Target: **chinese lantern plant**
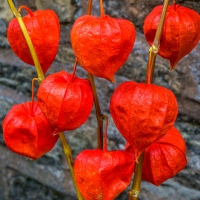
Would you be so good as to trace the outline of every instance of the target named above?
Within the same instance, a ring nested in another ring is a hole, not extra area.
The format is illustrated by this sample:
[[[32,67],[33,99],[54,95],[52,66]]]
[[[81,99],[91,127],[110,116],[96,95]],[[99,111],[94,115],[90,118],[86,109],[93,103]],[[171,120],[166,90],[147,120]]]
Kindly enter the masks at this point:
[[[74,165],[75,178],[80,191],[83,196],[85,200],[112,200],[116,198],[129,184],[131,180],[134,167],[134,159],[131,153],[129,153],[123,150],[107,151],[107,131],[106,129],[104,137],[104,150],[97,149],[91,150],[84,150],[76,157]],[[107,124],[106,127],[107,130]]]
[[[49,123],[47,119],[42,112],[39,107],[36,101],[32,106],[32,102],[26,102],[18,105],[14,105],[7,115],[2,124],[4,140],[7,147],[12,151],[23,156],[33,159],[37,159],[45,154],[51,150],[54,146],[58,139],[58,135],[53,135],[53,127]]]
[[[103,7],[102,3],[100,4],[101,10],[101,17],[86,15],[82,16],[76,20],[72,28],[71,33],[71,38],[72,48],[77,59],[80,64],[85,70],[94,75],[100,77],[104,78],[114,83],[114,75],[123,64],[124,64],[133,48],[134,43],[136,35],[136,32],[133,24],[129,21],[124,19],[112,18],[107,15],[104,15]]]
[[[175,67],[179,60],[189,53],[198,43],[200,39],[200,18],[198,13],[193,10],[175,3],[173,5],[169,5],[167,11],[162,33],[160,43],[158,54],[164,58],[169,59],[172,69]],[[155,7],[152,11],[146,18],[144,22],[144,28],[143,26],[145,36],[148,43],[152,45],[158,25],[163,6],[160,5]]]
[[[145,151],[142,172],[142,179],[147,181],[157,186],[161,184],[165,181],[173,177],[180,171],[185,168],[186,164],[187,164],[186,155],[186,146],[184,140],[181,135],[179,131],[174,127],[172,127],[162,138],[156,141],[146,148]],[[127,144],[126,150],[134,155],[134,150],[130,144]]]
[[[152,84],[137,83],[129,81],[130,82],[125,82],[119,85],[112,95],[110,105],[110,112],[116,126],[120,132],[124,137],[134,148],[136,162],[144,149],[152,143],[160,138],[165,135],[168,130],[172,127],[176,119],[178,111],[176,98],[173,93],[169,90],[163,87]]]
[[[55,73],[46,77],[42,83],[39,88],[37,98],[38,96],[38,102],[41,109],[55,130],[55,134],[63,131],[72,130],[77,128],[83,124],[88,118],[92,109],[93,103],[93,96],[92,89],[88,80],[79,78],[64,71],[59,72]]]
[[[33,12],[25,6],[20,6],[19,11],[23,8],[28,11],[29,14],[24,17],[23,16],[23,20],[31,40],[34,46],[36,52],[43,71],[45,74],[48,69],[54,60],[58,50],[60,35],[60,27],[59,20],[56,14],[53,10],[40,10]],[[7,32],[7,37],[10,45],[15,54],[23,61],[31,65],[34,65],[34,62],[28,46],[24,37],[17,19],[15,18],[10,21]]]

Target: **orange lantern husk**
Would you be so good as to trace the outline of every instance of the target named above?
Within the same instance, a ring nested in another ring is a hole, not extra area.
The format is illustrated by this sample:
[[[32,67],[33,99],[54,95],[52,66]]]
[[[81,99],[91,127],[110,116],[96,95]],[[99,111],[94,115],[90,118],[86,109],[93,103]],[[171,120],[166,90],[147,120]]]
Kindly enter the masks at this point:
[[[166,134],[165,136],[153,143],[145,149],[145,151],[142,172],[142,179],[147,181],[157,186],[161,184],[168,179],[173,177],[179,172],[184,169],[187,163],[186,156],[186,145],[183,138],[178,130],[174,127],[172,127]],[[130,144],[128,145],[127,143],[126,150],[127,151],[134,154],[134,150]]]
[[[29,35],[34,47],[43,71],[45,73],[53,62],[58,51],[59,42],[60,38],[60,27],[59,20],[55,12],[51,10],[39,10],[32,13],[26,6],[22,6],[30,13],[24,17],[23,16],[23,20]],[[10,45],[15,54],[23,61],[28,64],[34,65],[34,63],[27,44],[24,37],[18,22],[16,18],[10,21],[7,32],[7,37]]]
[[[115,124],[119,131],[123,136],[134,148],[136,162],[144,149],[157,140],[166,134],[166,133],[173,125],[176,119],[178,111],[177,102],[175,97],[173,93],[169,90],[163,87],[152,84],[148,84],[132,82],[125,82],[119,85],[114,92],[111,98],[110,107],[110,112]]]
[[[79,189],[84,199],[91,200],[112,200],[116,198],[129,184],[131,180],[134,168],[134,161],[133,156],[129,153],[125,151],[121,150],[111,151],[107,151],[96,149],[92,150],[85,150],[80,153],[77,157],[75,161],[74,166],[75,179]]]
[[[91,86],[88,80],[79,78],[71,75],[64,71],[61,71],[48,76],[47,76],[40,86],[38,90],[37,96],[39,105],[42,111],[45,115],[55,130],[55,134],[63,131],[72,130],[77,128],[83,124],[88,118],[91,112],[93,105],[93,94]]]
[[[83,68],[90,73],[94,75],[103,78],[115,83],[114,75],[123,64],[124,64],[133,48],[134,43],[136,35],[136,32],[134,26],[130,21],[123,19],[112,18],[106,15],[101,17],[97,17],[89,15],[84,15],[76,20],[72,28],[71,33],[71,37],[72,47],[75,55],[78,61]]]
[[[171,69],[174,69],[179,60],[192,51],[192,50],[198,43],[200,39],[200,18],[198,13],[193,10],[183,6],[174,4],[174,5],[168,7],[165,20],[161,37],[159,49],[158,54],[164,58],[168,59],[170,61]],[[150,46],[152,45],[158,25],[158,24],[162,10],[162,5],[155,7],[149,15],[145,19],[143,28],[146,39]]]
[[[3,134],[5,143],[8,148],[12,151],[23,156],[33,159],[37,159],[49,151],[53,148],[58,139],[58,135],[53,135],[53,127],[51,126],[39,107],[37,102],[31,103],[33,102],[26,102],[21,104],[13,106],[5,118],[2,125],[3,129]]]

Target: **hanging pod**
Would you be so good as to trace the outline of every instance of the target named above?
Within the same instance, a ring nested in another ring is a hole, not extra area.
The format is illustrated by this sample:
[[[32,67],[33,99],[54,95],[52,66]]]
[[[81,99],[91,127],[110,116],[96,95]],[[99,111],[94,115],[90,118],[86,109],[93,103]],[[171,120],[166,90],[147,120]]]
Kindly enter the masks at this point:
[[[164,58],[169,59],[172,70],[175,67],[179,60],[192,51],[192,50],[198,43],[200,39],[200,18],[198,13],[186,7],[179,5],[174,4],[174,5],[168,7],[161,37],[159,49],[158,54]],[[146,17],[143,28],[146,39],[150,46],[152,45],[158,25],[163,6],[161,5],[155,7],[150,14]]]
[[[123,19],[112,18],[106,15],[101,17],[97,17],[89,15],[85,15],[77,19],[74,24],[71,31],[71,38],[72,46],[75,55],[78,61],[83,68],[90,73],[96,76],[104,78],[114,83],[114,75],[118,70],[126,61],[133,47],[136,35],[136,32],[134,26],[130,21]]]
[[[133,156],[129,153],[125,151],[121,150],[113,151],[107,151],[96,149],[92,150],[85,150],[80,153],[77,157],[75,161],[74,166],[75,179],[79,189],[84,199],[89,200],[112,200],[116,198],[129,184],[132,178],[132,174],[134,169],[134,161]]]
[[[53,129],[39,107],[37,102],[31,103],[33,102],[26,102],[21,104],[13,106],[5,118],[2,125],[3,129],[3,134],[5,143],[8,148],[12,151],[23,156],[33,159],[37,159],[49,151],[53,148],[58,139],[58,135],[53,136]]]
[[[37,96],[39,105],[42,111],[45,115],[55,130],[55,134],[63,131],[72,130],[77,128],[83,124],[88,118],[92,109],[93,103],[93,95],[91,86],[88,80],[75,77],[69,74],[64,71],[61,71],[48,76],[42,83],[39,88]]]
[[[174,127],[172,127],[162,138],[153,143],[145,149],[145,151],[142,172],[142,179],[147,181],[157,186],[161,184],[168,179],[173,177],[180,171],[185,168],[186,164],[187,164],[186,155],[186,145],[179,131]],[[131,145],[127,145],[127,147],[126,151],[131,152],[134,154],[134,151]]]
[[[138,158],[142,151],[152,143],[160,138],[165,135],[168,130],[172,127],[176,119],[178,111],[177,102],[175,97],[173,93],[169,90],[163,87],[152,84],[148,84],[132,82],[125,82],[119,85],[112,95],[110,105],[110,109],[111,115],[117,128],[127,141],[131,144],[134,149],[136,161],[138,160]]]
[[[84,199],[89,200],[112,200],[116,198],[129,184],[132,178],[132,174],[134,169],[134,158],[132,154],[123,150],[107,151],[107,137],[108,121],[108,117],[104,115],[104,119],[106,119],[106,122],[104,136],[104,150],[97,149],[91,150],[85,150],[80,153],[76,158],[74,164],[74,173],[76,182],[79,189]]]
[[[43,71],[45,74],[48,69],[54,60],[58,50],[60,35],[60,27],[59,20],[55,12],[51,10],[40,10],[33,12],[25,6],[21,6],[29,12],[29,14],[22,18],[34,47]],[[10,21],[7,32],[7,37],[10,45],[15,54],[23,61],[31,65],[34,65],[34,63],[27,44],[24,37],[18,22],[16,18]]]

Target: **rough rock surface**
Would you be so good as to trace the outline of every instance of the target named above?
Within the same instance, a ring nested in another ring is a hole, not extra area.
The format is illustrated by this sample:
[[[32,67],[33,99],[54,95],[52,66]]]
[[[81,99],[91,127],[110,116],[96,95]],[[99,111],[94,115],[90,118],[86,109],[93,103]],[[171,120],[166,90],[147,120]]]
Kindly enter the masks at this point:
[[[169,62],[158,56],[156,62],[154,83],[168,88],[174,92],[178,100],[179,110],[179,114],[176,122],[176,126],[181,132],[187,144],[187,157],[188,163],[185,169],[176,175],[174,178],[167,181],[160,186],[156,187],[146,182],[142,182],[140,200],[174,200],[178,199],[185,200],[200,200],[200,101],[200,44],[188,55],[179,62],[175,70],[169,71]],[[72,200],[76,199],[72,181],[70,176],[69,169],[59,141],[53,149],[53,150],[36,161],[32,161],[11,152],[7,148],[4,143],[2,129],[0,129],[0,200],[66,200]],[[149,46],[146,42],[142,33],[142,27],[145,16],[151,11],[153,7],[164,2],[160,0],[151,1],[145,0],[126,0],[122,1],[110,0],[106,0],[104,4],[106,13],[114,17],[123,17],[131,20],[135,25],[137,29],[137,36],[134,48],[126,63],[117,73],[115,77],[117,84],[113,84],[105,80],[99,78],[95,78],[100,104],[103,113],[109,116],[108,139],[109,137],[109,149],[123,149],[125,142],[113,123],[109,113],[109,104],[110,98],[115,88],[121,83],[128,80],[133,80],[139,82],[145,81],[145,72],[147,63]],[[5,0],[0,0],[0,124],[7,113],[14,104],[30,101],[31,95],[31,79],[37,76],[34,67],[28,65],[20,61],[10,49],[6,36],[6,30],[9,22],[13,16]],[[29,0],[14,0],[15,6],[25,5],[29,6],[32,10],[49,8],[54,10],[58,14],[61,24],[61,35],[59,51],[55,61],[46,74],[50,74],[64,69],[70,73],[73,69],[74,56],[70,43],[70,29],[75,19],[86,13],[88,0],[53,0],[45,1],[37,0],[33,1]],[[91,149],[96,148],[97,141],[96,136],[96,123],[95,112],[94,108],[88,120],[83,126],[76,130],[65,133],[68,141],[71,147],[74,158],[82,150],[87,148]],[[192,8],[200,13],[200,2],[196,0],[180,0],[179,3],[185,6]],[[93,0],[93,14],[99,15],[99,7],[98,0]],[[77,76],[86,77],[87,73],[78,65]],[[115,199],[120,200],[127,200],[127,192],[124,192]],[[35,90],[36,92],[38,87],[36,83]],[[22,15],[27,14],[24,10]]]

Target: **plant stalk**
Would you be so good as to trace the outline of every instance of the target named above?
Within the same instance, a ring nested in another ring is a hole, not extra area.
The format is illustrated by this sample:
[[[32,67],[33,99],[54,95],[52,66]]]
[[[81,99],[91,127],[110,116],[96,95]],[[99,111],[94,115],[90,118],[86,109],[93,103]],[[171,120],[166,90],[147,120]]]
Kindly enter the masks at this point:
[[[108,116],[104,115],[105,116],[103,116],[105,120],[106,118],[106,122],[104,134],[104,151],[107,151],[107,137],[108,123]]]
[[[91,15],[92,7],[93,0],[89,0],[88,5],[87,14],[90,15]]]
[[[18,13],[12,1],[13,0],[8,0],[8,3],[13,13],[17,19],[19,23],[20,27],[22,31],[28,46],[35,65],[38,77],[39,85],[44,79],[44,75],[40,65],[40,63],[33,45],[26,28],[20,13]],[[73,167],[72,154],[70,147],[68,144],[66,139],[64,133],[59,133],[59,135],[63,148],[63,150],[67,159],[68,164],[70,169],[70,172],[72,177],[78,200],[83,200],[83,199],[80,192],[78,188],[75,180]]]
[[[142,178],[142,168],[144,156],[144,151],[143,151],[140,156],[138,160],[138,163],[136,163],[135,168],[134,179],[133,183],[132,188],[129,193],[129,200],[138,200],[138,198],[140,194],[141,176]]]
[[[31,116],[34,116],[33,113],[34,97],[34,83],[37,79],[38,81],[38,78],[33,78],[32,81],[32,91],[31,104]]]
[[[176,11],[176,0],[173,0],[173,3],[174,11]]]
[[[167,9],[169,4],[169,0],[165,0],[164,2],[162,11],[160,19],[158,25],[153,43],[149,50],[149,55],[147,67],[146,76],[146,82],[147,84],[151,84],[153,81],[153,76],[156,58],[159,49],[160,41],[160,40],[164,24],[165,16],[166,18]],[[140,188],[142,176],[142,168],[145,151],[143,152],[142,152],[139,158],[138,163],[136,163],[135,168],[135,173],[132,188],[129,193],[129,200],[138,200],[140,193]]]
[[[156,48],[156,47],[152,45],[149,50],[149,54],[147,67],[146,78],[146,84],[151,84],[153,81],[153,77],[155,65],[156,57],[158,52],[158,48]]]
[[[155,62],[156,58],[159,48],[160,44],[160,40],[164,24],[164,21],[166,16],[167,10],[169,3],[170,0],[165,0],[164,2],[162,11],[158,25],[155,36],[152,46],[150,47],[149,54],[149,58],[147,68],[146,79],[146,83],[150,84],[152,82],[154,69]]]
[[[100,107],[98,98],[96,90],[96,87],[94,81],[94,77],[93,75],[89,73],[88,75],[90,83],[92,87],[94,99],[96,114],[97,122],[98,124],[97,131],[98,147],[99,149],[103,149],[103,115],[102,115]]]
[[[73,182],[76,192],[78,199],[79,200],[83,200],[83,198],[79,190],[75,180],[73,165],[73,161],[71,149],[67,142],[66,138],[63,132],[62,132],[60,133],[59,134],[59,135],[63,148],[64,153],[66,157],[69,167]]]
[[[164,24],[164,21],[166,16],[167,10],[169,3],[170,0],[165,0],[164,2],[162,11],[158,25],[158,28],[157,28],[153,44],[151,45],[153,46],[158,49],[159,49],[160,40]]]
[[[100,0],[100,14],[102,18],[104,15],[104,11],[103,0]]]

